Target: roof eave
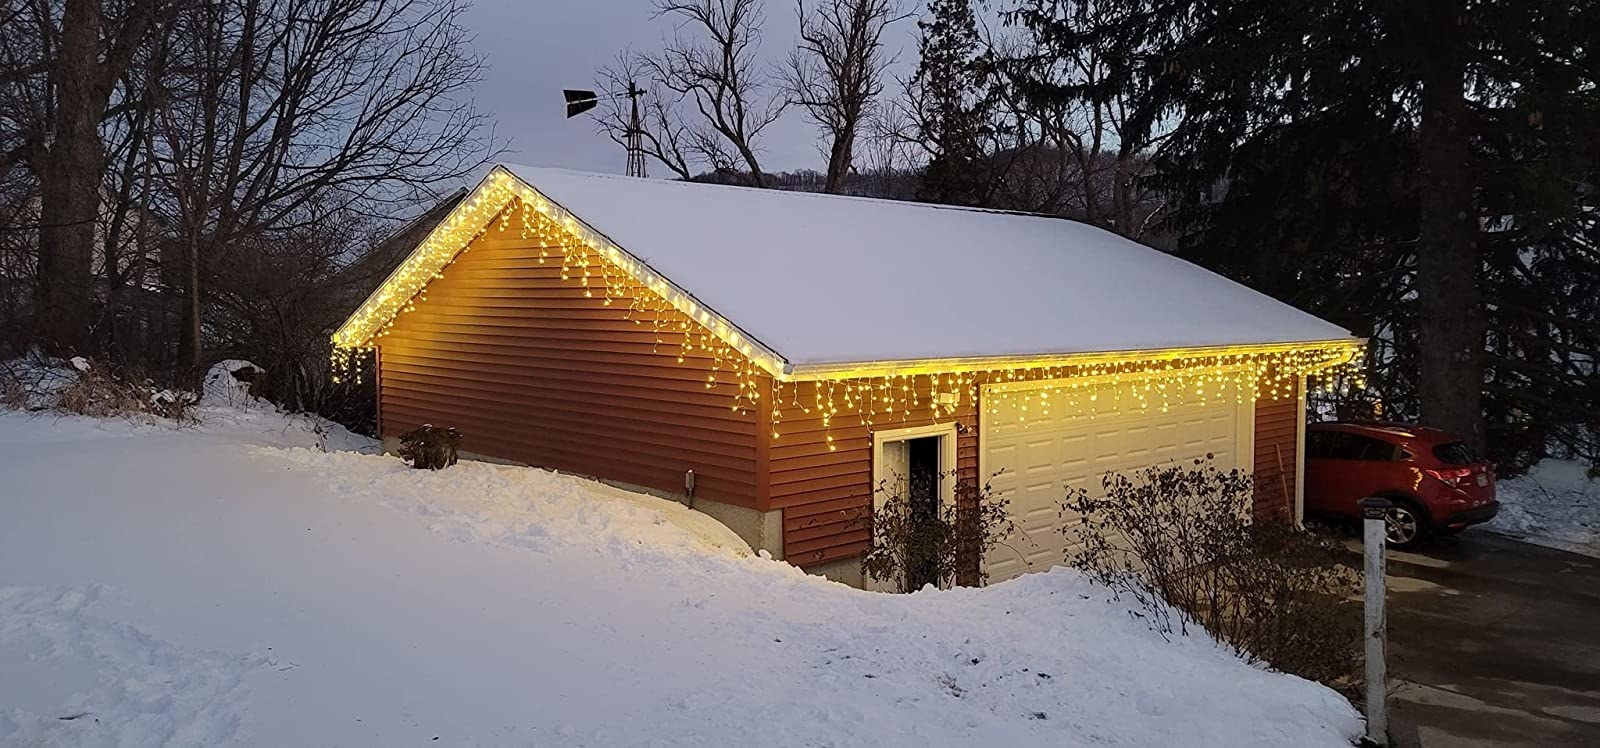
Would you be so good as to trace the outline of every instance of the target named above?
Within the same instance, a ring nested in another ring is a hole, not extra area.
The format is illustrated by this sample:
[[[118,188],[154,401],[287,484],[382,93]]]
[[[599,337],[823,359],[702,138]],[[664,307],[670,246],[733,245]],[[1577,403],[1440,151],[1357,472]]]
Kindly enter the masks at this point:
[[[636,256],[619,246],[609,238],[503,165],[497,164],[439,225],[413,249],[411,253],[338,328],[332,337],[336,347],[366,346],[422,288],[412,289],[398,305],[386,292],[409,273],[416,274],[423,250],[447,231],[459,231],[458,222],[474,212],[482,213],[475,203],[500,190],[510,190],[505,203],[512,197],[534,200],[540,211],[560,224],[578,240],[672,305],[676,309],[710,331],[720,340],[774,377],[787,378],[793,367],[787,359]],[[423,272],[431,276],[450,262],[469,244],[470,240],[453,248],[447,255],[432,258]],[[474,221],[473,233],[481,231],[501,208],[502,204],[482,221]]]
[[[1078,366],[1127,361],[1159,361],[1282,353],[1299,350],[1347,349],[1349,355],[1337,363],[1347,362],[1357,355],[1367,341],[1363,338],[1349,337],[1336,339],[1266,343],[1046,354],[855,362],[794,365],[783,379],[787,381],[806,381],[847,379]]]

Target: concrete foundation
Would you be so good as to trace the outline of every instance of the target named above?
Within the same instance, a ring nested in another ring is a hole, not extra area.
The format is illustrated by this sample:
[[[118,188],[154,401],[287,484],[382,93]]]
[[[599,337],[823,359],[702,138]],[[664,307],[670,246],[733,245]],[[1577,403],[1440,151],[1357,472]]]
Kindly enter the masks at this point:
[[[809,567],[803,569],[808,573],[815,574],[857,588],[864,589],[866,581],[861,569],[861,557],[851,557]]]
[[[707,514],[728,527],[758,551],[767,550],[774,559],[784,560],[783,543],[783,518],[781,510],[763,511],[748,507],[701,499],[696,499],[690,504],[692,508]]]

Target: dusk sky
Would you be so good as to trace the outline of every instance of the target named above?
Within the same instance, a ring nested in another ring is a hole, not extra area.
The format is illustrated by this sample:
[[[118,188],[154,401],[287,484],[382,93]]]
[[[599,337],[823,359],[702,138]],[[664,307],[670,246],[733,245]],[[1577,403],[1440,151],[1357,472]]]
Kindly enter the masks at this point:
[[[465,19],[476,36],[476,48],[487,57],[488,76],[477,88],[477,105],[497,121],[497,136],[509,142],[510,151],[503,160],[534,165],[622,173],[626,158],[620,148],[595,131],[595,121],[587,115],[565,120],[561,89],[592,87],[595,70],[613,60],[622,49],[655,50],[674,29],[668,19],[652,20],[652,0],[479,0]],[[823,168],[814,127],[795,109],[764,133],[764,169]],[[766,0],[762,55],[770,64],[782,59],[794,42],[798,24],[792,0]],[[903,20],[886,32],[884,45],[899,58],[894,73],[903,77],[915,66],[915,20]],[[664,168],[651,163],[651,176],[662,176]],[[921,0],[906,0],[907,7],[921,7]]]

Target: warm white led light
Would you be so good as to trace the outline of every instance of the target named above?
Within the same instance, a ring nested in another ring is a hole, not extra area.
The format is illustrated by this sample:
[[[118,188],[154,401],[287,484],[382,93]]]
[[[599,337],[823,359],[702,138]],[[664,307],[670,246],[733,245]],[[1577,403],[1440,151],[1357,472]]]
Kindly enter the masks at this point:
[[[491,227],[539,240],[540,262],[560,262],[560,278],[575,282],[604,306],[627,299],[626,317],[641,325],[649,318],[657,351],[674,356],[680,364],[711,359],[705,387],[714,390],[724,378],[734,380],[731,410],[750,413],[765,407],[775,439],[786,411],[817,414],[829,449],[836,449],[832,430],[842,415],[867,429],[884,422],[967,417],[978,412],[978,384],[993,385],[981,406],[991,414],[1009,405],[1028,415],[1078,411],[1080,403],[1095,402],[1106,391],[1135,398],[1140,408],[1166,409],[1183,402],[1231,402],[1291,396],[1302,377],[1326,377],[1330,389],[1342,380],[1361,386],[1362,340],[1348,339],[1280,344],[1244,345],[966,359],[939,359],[791,367],[779,354],[769,349],[502,167],[498,167],[450,214],[333,335],[335,375],[359,377],[357,352],[372,348],[394,326],[396,317],[426,300],[426,287]],[[761,404],[763,376],[772,382],[772,396]],[[1107,383],[1132,387],[1100,390]]]

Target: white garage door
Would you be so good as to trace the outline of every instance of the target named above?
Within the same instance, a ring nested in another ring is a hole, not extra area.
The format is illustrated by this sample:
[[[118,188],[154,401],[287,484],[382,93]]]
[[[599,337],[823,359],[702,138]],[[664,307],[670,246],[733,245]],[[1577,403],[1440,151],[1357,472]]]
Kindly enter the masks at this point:
[[[990,413],[987,406],[980,416],[980,475],[989,479],[995,498],[1010,499],[1010,511],[1019,531],[984,559],[990,583],[1065,563],[1066,537],[1059,529],[1072,517],[1061,517],[1061,505],[1068,486],[1096,491],[1105,472],[1127,472],[1171,461],[1187,461],[1212,453],[1219,469],[1252,468],[1253,406],[1247,401],[1240,407],[1230,397],[1202,403],[1172,404],[1164,414],[1158,404],[1142,410],[1131,389],[1142,384],[1107,384],[1092,390],[1077,390],[1077,408],[1053,407],[1050,415],[1042,415],[1036,398],[1025,411],[1023,398],[998,396],[988,387],[983,394],[986,403],[998,403],[999,413]],[[1051,398],[1064,405],[1062,395]]]

